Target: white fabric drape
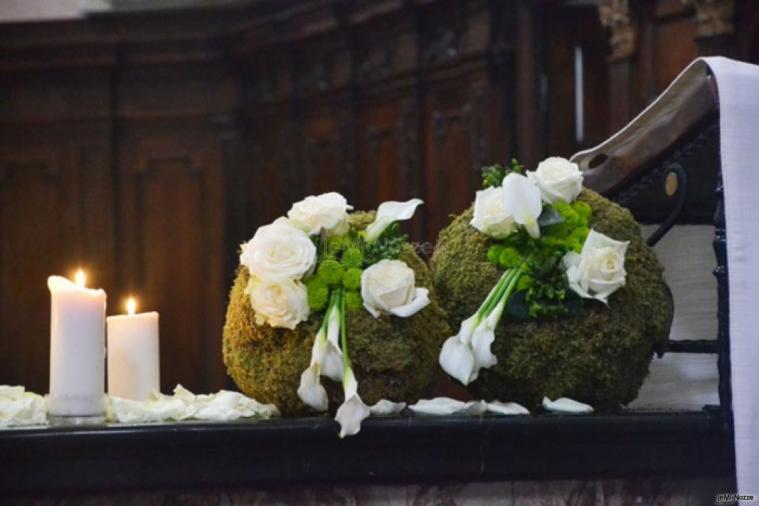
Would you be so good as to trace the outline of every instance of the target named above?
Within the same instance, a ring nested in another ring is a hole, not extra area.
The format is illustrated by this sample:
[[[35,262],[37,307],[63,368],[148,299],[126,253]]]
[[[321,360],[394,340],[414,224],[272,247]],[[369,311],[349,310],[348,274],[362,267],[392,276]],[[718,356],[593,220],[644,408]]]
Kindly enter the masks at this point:
[[[669,116],[677,105],[675,97],[705,78],[710,69],[717,83],[720,108],[720,132],[721,162],[724,190],[728,252],[732,381],[738,492],[742,494],[759,494],[759,373],[759,341],[756,334],[759,327],[759,216],[757,209],[759,193],[759,66],[736,61],[721,57],[699,59],[690,64],[660,96],[660,97],[623,129],[598,147],[576,154],[574,160],[600,149],[612,150],[634,136],[645,134],[647,124],[654,117]]]

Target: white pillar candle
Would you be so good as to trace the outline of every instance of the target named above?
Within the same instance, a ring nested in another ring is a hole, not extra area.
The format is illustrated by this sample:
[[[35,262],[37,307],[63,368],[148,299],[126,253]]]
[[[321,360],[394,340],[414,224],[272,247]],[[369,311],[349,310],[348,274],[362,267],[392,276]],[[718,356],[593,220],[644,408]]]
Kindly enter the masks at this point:
[[[109,395],[140,401],[146,400],[152,391],[160,391],[159,338],[159,316],[157,312],[150,312],[135,314],[136,302],[131,297],[127,303],[128,314],[107,317],[108,352],[107,356],[108,378],[108,391]]]
[[[50,383],[48,411],[52,417],[99,417],[105,414],[104,382],[106,293],[101,289],[89,289],[85,287],[84,272],[78,271],[76,284],[61,276],[49,276],[48,287],[51,293]]]

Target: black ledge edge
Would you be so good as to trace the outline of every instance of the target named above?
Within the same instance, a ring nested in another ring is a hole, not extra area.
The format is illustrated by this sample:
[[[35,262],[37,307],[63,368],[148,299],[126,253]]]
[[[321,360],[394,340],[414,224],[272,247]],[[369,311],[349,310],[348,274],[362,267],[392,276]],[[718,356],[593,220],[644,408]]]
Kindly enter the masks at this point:
[[[250,486],[355,483],[397,483],[443,481],[476,481],[534,479],[597,479],[627,477],[695,477],[734,476],[733,437],[712,413],[700,412],[559,416],[551,415],[508,417],[453,417],[437,418],[399,417],[366,420],[359,435],[342,440],[337,437],[337,424],[329,418],[286,419],[232,423],[200,423],[0,430],[0,490],[7,492],[49,492],[173,488],[191,489],[224,486]]]

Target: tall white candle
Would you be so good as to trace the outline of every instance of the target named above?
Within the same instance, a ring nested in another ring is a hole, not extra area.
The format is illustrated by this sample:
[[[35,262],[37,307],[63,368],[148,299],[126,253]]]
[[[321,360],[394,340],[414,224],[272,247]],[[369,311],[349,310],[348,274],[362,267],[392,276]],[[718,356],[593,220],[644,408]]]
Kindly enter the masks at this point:
[[[105,414],[104,382],[106,293],[101,289],[90,289],[85,287],[84,273],[80,270],[77,274],[77,284],[61,276],[49,276],[48,287],[51,293],[51,325],[49,415],[56,417],[97,417]]]
[[[136,301],[131,297],[127,303],[127,314],[107,317],[108,347],[108,394],[138,401],[146,400],[152,391],[160,391],[159,338],[159,316],[157,312],[136,313]]]

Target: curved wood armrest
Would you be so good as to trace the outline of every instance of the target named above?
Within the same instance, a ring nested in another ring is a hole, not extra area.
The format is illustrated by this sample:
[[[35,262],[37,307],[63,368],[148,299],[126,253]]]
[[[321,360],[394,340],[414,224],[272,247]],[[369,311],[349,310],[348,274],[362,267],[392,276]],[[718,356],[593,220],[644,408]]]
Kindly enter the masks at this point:
[[[642,115],[621,131],[597,147],[574,155],[571,159],[579,164],[585,175],[584,184],[604,195],[614,195],[631,182],[646,174],[656,162],[661,160],[681,142],[695,134],[715,117],[718,111],[718,97],[716,83],[712,76],[705,73],[704,77],[669,95],[667,104],[651,114]]]

